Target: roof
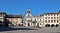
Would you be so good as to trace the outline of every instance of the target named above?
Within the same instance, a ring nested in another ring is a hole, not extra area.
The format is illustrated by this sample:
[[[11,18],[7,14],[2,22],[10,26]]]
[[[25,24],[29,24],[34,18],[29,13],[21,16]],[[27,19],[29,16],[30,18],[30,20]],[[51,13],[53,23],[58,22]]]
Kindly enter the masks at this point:
[[[0,14],[7,14],[4,12],[0,12]]]
[[[60,12],[57,12],[53,13],[46,13],[42,15],[43,17],[43,15],[52,14],[59,14]]]
[[[22,18],[22,15],[7,15],[7,18]]]

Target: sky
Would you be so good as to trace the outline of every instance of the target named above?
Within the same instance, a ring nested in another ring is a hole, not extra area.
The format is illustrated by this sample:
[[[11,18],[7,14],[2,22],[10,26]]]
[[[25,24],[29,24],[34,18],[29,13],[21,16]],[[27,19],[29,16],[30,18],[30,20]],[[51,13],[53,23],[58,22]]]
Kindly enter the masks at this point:
[[[60,0],[0,0],[0,12],[7,12],[5,13],[10,14],[19,15],[17,14],[25,15],[26,13],[26,9],[28,9],[28,7],[31,11],[31,14],[34,15],[42,14],[50,12],[56,12],[60,11]]]

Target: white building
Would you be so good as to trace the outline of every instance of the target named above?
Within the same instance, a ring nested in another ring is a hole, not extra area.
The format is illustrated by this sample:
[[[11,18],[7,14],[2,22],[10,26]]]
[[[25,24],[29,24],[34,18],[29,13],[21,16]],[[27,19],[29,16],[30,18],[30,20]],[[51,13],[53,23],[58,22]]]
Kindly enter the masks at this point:
[[[44,25],[47,27],[52,27],[56,26],[56,28],[59,24],[59,13],[47,13],[42,16],[44,16],[43,20],[44,18]]]
[[[42,26],[43,22],[42,19],[43,21],[43,17],[41,16],[32,16],[30,12],[30,9],[27,9],[26,15],[24,16],[23,21],[23,26],[38,26],[38,27]]]
[[[46,13],[42,15],[36,16],[32,16],[30,12],[30,9],[27,9],[26,15],[24,16],[23,21],[23,26],[32,26],[45,27],[54,27],[55,26],[56,27],[60,25],[60,12],[54,13]]]

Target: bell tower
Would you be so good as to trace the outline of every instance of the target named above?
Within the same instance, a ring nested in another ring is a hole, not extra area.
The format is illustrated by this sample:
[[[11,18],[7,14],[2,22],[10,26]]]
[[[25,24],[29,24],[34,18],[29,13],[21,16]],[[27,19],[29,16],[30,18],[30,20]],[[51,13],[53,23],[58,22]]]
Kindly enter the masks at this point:
[[[30,13],[30,9],[27,9],[26,12],[29,13]]]
[[[32,17],[31,13],[29,12],[32,11],[28,8],[26,11],[26,13],[25,17]]]

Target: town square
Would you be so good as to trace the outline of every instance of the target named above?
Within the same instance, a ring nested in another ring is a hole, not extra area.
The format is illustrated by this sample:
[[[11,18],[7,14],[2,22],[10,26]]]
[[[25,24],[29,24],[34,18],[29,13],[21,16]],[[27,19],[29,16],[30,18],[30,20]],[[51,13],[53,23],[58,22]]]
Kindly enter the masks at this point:
[[[0,33],[60,33],[60,0],[0,0]]]

